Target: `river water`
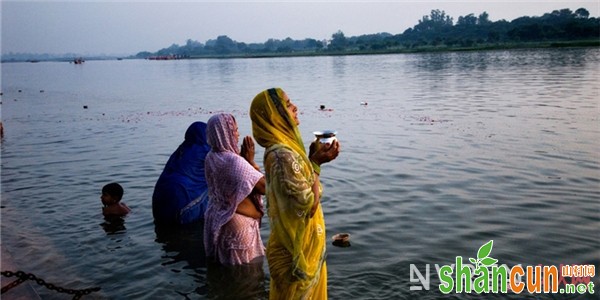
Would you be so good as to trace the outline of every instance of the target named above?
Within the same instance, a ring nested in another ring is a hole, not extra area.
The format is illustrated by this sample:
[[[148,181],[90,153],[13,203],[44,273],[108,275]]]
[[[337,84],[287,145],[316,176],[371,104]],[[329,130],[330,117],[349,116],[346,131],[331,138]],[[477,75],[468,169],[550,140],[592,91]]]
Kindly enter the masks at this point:
[[[200,225],[171,232],[154,227],[151,210],[152,189],[169,155],[181,143],[187,126],[196,120],[205,121],[215,112],[230,112],[238,119],[241,136],[251,134],[248,106],[258,91],[275,86],[282,87],[300,108],[300,128],[307,146],[314,130],[336,129],[343,149],[338,159],[322,168],[324,210],[328,236],[341,232],[351,233],[351,247],[341,248],[328,244],[329,295],[330,299],[442,299],[435,266],[454,264],[456,256],[475,257],[480,246],[493,239],[492,257],[509,266],[579,264],[600,266],[600,49],[527,50],[358,56],[158,61],[133,60],[113,61],[87,61],[81,65],[60,62],[2,63],[2,119],[5,134],[1,146],[1,246],[10,252],[21,269],[59,286],[74,289],[101,287],[87,299],[264,299],[269,287],[267,262],[255,269],[233,270],[205,264]],[[123,222],[105,221],[101,214],[100,189],[112,180],[121,183],[125,190],[123,201],[134,210]],[[550,299],[593,298],[599,294],[512,294],[489,294],[485,297]],[[45,299],[71,298],[35,285]],[[416,275],[425,277],[428,264],[431,269],[429,289]],[[261,234],[266,242],[270,230],[266,216]],[[476,298],[476,294],[447,295],[446,298]],[[256,154],[262,166],[262,148]],[[600,288],[599,275],[591,279]],[[319,111],[320,104],[331,110]]]

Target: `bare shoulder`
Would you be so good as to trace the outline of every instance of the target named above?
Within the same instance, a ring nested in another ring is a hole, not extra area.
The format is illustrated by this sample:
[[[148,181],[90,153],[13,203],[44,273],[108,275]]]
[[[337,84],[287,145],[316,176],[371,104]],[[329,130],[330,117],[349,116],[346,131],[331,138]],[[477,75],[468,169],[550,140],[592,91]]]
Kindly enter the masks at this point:
[[[111,215],[118,216],[122,216],[128,214],[131,210],[128,206],[123,203],[117,203],[119,204],[109,206],[103,208],[103,215],[107,216]]]
[[[131,207],[130,209],[125,203],[120,203],[120,205],[123,211],[127,212],[127,213],[131,211]]]

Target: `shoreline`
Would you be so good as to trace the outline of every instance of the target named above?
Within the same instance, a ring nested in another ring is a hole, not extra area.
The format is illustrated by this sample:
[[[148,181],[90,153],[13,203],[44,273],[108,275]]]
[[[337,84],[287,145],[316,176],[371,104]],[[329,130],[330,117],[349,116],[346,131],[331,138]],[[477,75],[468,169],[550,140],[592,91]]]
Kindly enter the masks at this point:
[[[408,49],[404,48],[399,48],[380,50],[357,50],[317,52],[263,53],[249,54],[250,53],[225,55],[209,55],[191,56],[182,58],[178,58],[179,60],[188,59],[204,59],[251,58],[266,58],[289,57],[334,56],[374,55],[401,54],[430,53],[455,52],[484,51],[524,49],[534,49],[573,48],[585,48],[600,47],[600,39],[596,40],[553,41],[544,42],[526,43],[490,44],[470,47],[453,47],[441,46],[435,47],[431,46]]]
[[[468,47],[428,46],[406,49],[408,48],[398,48],[379,50],[358,50],[336,51],[308,52],[282,52],[244,53],[221,55],[203,55],[172,58],[164,60],[210,59],[225,59],[258,58],[315,57],[324,56],[340,56],[373,55],[405,54],[428,53],[461,52],[489,51],[523,49],[544,49],[567,48],[585,48],[600,47],[600,39],[596,40],[549,41],[543,42],[508,43],[502,44],[484,44],[476,46]],[[32,63],[43,62],[74,62],[71,58],[63,58],[41,60],[35,59],[13,60],[2,60],[1,63],[5,63],[28,62]],[[90,57],[85,59],[89,61],[112,60],[133,60],[137,59],[150,60],[149,58],[125,57],[116,57],[108,56],[106,57]]]

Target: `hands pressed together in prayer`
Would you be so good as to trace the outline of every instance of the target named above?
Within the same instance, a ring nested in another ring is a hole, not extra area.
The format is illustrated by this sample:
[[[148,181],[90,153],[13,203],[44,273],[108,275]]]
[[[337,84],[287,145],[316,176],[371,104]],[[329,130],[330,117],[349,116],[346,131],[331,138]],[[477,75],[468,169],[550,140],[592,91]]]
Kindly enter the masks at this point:
[[[256,165],[255,158],[255,147],[254,142],[251,136],[245,136],[242,143],[240,154],[247,161],[257,170],[261,170],[257,163]]]
[[[266,182],[263,176],[256,184],[251,194],[238,205],[236,212],[246,216],[251,217],[257,219],[261,219],[264,214],[258,203],[251,201],[255,194],[264,195],[266,190]],[[251,136],[245,136],[242,143],[240,154],[243,158],[257,170],[260,171],[260,167],[256,164],[255,159],[255,145],[253,140]]]

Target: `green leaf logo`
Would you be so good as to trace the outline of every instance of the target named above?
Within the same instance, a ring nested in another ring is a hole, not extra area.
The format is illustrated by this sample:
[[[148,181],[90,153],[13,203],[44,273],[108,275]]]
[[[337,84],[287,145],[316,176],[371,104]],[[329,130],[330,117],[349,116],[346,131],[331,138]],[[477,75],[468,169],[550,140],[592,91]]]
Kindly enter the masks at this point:
[[[491,252],[493,245],[493,240],[490,240],[489,242],[483,245],[479,248],[477,256],[478,258],[478,260],[482,260],[487,257],[488,257]]]
[[[493,265],[499,260],[489,257],[485,257],[481,262],[481,263],[483,266],[488,267]]]
[[[477,270],[481,267],[485,267],[486,268],[491,266],[497,263],[499,261],[489,256],[493,247],[493,240],[490,240],[490,241],[480,247],[477,253],[477,259],[471,258],[469,258],[469,261],[475,265],[475,270]]]

